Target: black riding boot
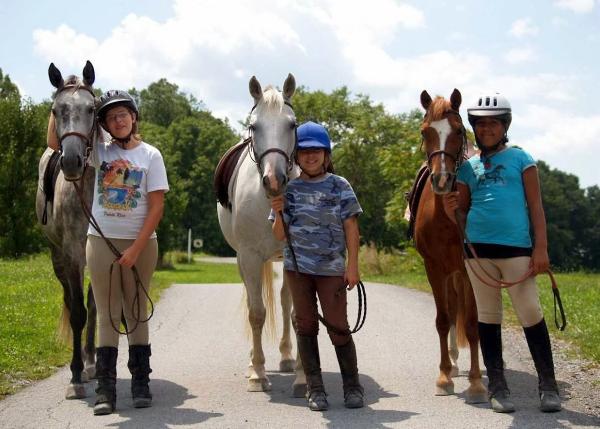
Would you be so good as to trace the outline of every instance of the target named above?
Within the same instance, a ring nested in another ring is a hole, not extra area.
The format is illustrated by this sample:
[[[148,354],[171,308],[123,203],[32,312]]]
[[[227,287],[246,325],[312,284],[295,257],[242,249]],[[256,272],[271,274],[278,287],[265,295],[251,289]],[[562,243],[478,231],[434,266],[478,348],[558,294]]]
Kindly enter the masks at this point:
[[[97,377],[96,400],[94,410],[94,415],[103,415],[110,414],[115,410],[116,404],[116,368],[118,349],[115,347],[98,347],[96,351],[97,355],[96,360],[96,379]]]
[[[539,392],[541,404],[541,411],[546,412],[553,412],[561,410],[561,403],[555,378],[553,358],[548,330],[544,318],[539,323],[531,327],[523,328],[532,357],[538,374],[539,382]]]
[[[302,362],[307,381],[307,387],[308,405],[311,410],[316,411],[328,410],[328,402],[322,379],[320,364],[320,360],[317,336],[309,336],[297,335],[297,343],[298,349]]]
[[[149,375],[152,371],[149,364],[149,359],[151,355],[151,350],[150,345],[131,345],[129,348],[129,354],[128,367],[132,375],[131,389],[134,408],[143,408],[151,406],[152,399],[152,395],[149,388]]]
[[[493,411],[500,413],[509,413],[515,410],[514,405],[510,399],[510,394],[504,374],[504,366],[502,355],[502,349],[501,324],[490,324],[479,322],[478,325],[481,350],[488,377],[488,395]]]
[[[344,346],[335,346],[336,353],[341,372],[343,382],[344,400],[345,407],[350,408],[360,408],[364,406],[364,390],[359,381],[359,377],[357,365],[357,357],[355,345],[351,336],[350,339]]]

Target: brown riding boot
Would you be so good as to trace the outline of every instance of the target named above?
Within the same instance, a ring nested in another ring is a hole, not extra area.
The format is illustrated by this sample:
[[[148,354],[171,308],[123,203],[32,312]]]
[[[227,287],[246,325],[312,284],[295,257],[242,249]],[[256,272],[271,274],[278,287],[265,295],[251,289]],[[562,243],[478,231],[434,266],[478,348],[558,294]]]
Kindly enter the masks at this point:
[[[357,365],[357,357],[355,345],[351,336],[347,344],[340,346],[335,346],[336,353],[341,372],[343,382],[344,400],[344,404],[346,408],[362,408],[364,405],[364,390],[359,381],[359,377]]]
[[[309,336],[297,335],[297,343],[298,349],[302,362],[307,381],[307,396],[309,408],[313,411],[323,411],[328,409],[328,402],[322,379],[320,364],[320,360],[317,336]]]

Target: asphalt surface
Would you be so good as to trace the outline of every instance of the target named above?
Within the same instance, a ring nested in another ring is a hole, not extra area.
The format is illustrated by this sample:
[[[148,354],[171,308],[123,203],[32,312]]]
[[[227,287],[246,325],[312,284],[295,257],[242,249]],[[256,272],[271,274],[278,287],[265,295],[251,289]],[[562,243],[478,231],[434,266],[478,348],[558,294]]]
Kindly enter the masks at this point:
[[[86,383],[88,398],[81,400],[65,400],[64,395],[70,375],[68,368],[63,368],[54,375],[0,402],[0,428],[186,428],[191,427],[224,428],[253,427],[295,428],[324,427],[347,428],[529,428],[600,427],[600,420],[575,409],[568,400],[562,413],[546,414],[538,412],[537,383],[532,364],[518,359],[506,349],[507,376],[518,411],[511,414],[494,414],[487,404],[466,405],[462,392],[469,386],[464,371],[468,369],[468,351],[462,350],[459,359],[461,375],[454,380],[457,395],[442,397],[433,395],[439,357],[438,340],[434,325],[435,311],[431,295],[393,286],[367,283],[368,315],[364,328],[355,336],[361,380],[364,385],[367,405],[364,409],[350,410],[344,408],[341,381],[333,347],[323,329],[319,337],[324,380],[329,397],[330,409],[325,412],[309,412],[304,399],[291,397],[291,386],[295,375],[277,372],[279,360],[277,341],[264,340],[265,351],[272,388],[270,392],[250,393],[246,391],[245,370],[249,361],[249,347],[240,310],[242,291],[241,284],[174,285],[163,294],[151,323],[152,359],[151,389],[154,395],[154,406],[147,409],[133,409],[130,397],[126,342],[122,338],[118,366],[118,396],[116,413],[106,416],[92,416],[95,382]],[[351,292],[349,306],[350,322],[353,326],[356,309],[356,294]]]

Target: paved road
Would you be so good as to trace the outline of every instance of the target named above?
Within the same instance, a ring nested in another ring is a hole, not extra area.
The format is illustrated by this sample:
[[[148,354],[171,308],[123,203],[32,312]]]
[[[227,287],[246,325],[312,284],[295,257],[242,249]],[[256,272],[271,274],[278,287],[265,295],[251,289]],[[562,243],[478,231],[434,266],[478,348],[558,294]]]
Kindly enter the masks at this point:
[[[343,407],[341,382],[333,348],[324,334],[320,336],[322,363],[331,409],[325,413],[309,412],[303,399],[290,398],[290,389],[294,375],[278,373],[277,343],[266,342],[267,369],[274,388],[268,393],[247,393],[244,375],[249,350],[240,313],[242,286],[237,284],[175,285],[164,293],[150,326],[153,348],[151,385],[155,399],[153,408],[139,410],[131,407],[125,345],[120,349],[117,412],[111,415],[94,417],[92,411],[94,382],[86,385],[90,397],[84,400],[64,400],[63,396],[69,377],[68,368],[0,402],[0,428],[84,428],[107,427],[130,428],[161,428],[214,427],[220,428],[261,427],[289,428],[302,427],[379,428],[523,428],[600,427],[600,420],[573,409],[569,401],[561,414],[542,414],[537,410],[536,383],[532,365],[507,354],[508,378],[518,410],[510,415],[495,414],[485,405],[466,405],[462,393],[467,387],[466,376],[455,379],[457,396],[437,397],[433,395],[438,356],[433,301],[430,295],[397,287],[367,283],[369,311],[366,324],[356,338],[361,376],[367,399],[367,406],[359,410],[348,410]],[[468,354],[464,351],[458,361],[463,370],[468,361]],[[350,302],[351,324],[356,302]]]

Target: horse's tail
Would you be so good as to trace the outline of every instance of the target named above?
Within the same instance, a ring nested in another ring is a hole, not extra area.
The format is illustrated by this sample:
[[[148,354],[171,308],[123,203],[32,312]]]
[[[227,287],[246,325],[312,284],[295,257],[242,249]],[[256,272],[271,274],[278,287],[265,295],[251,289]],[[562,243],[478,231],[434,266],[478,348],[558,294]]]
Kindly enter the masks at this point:
[[[467,316],[466,311],[467,289],[470,285],[466,274],[463,270],[456,270],[451,276],[454,289],[457,295],[457,305],[456,326],[457,344],[460,348],[464,348],[469,345],[466,333]]]
[[[265,327],[264,327],[266,336],[272,340],[277,339],[277,333],[275,319],[276,314],[275,307],[275,298],[273,286],[273,264],[270,260],[263,264],[262,271],[262,296],[266,311]],[[247,300],[247,295],[246,288],[243,288],[242,306],[245,323],[245,330],[246,336],[250,339],[252,336],[252,330],[249,322]]]
[[[63,303],[59,324],[57,330],[57,336],[59,340],[63,342],[68,344],[72,342],[72,331],[70,323],[70,311],[67,306]]]

